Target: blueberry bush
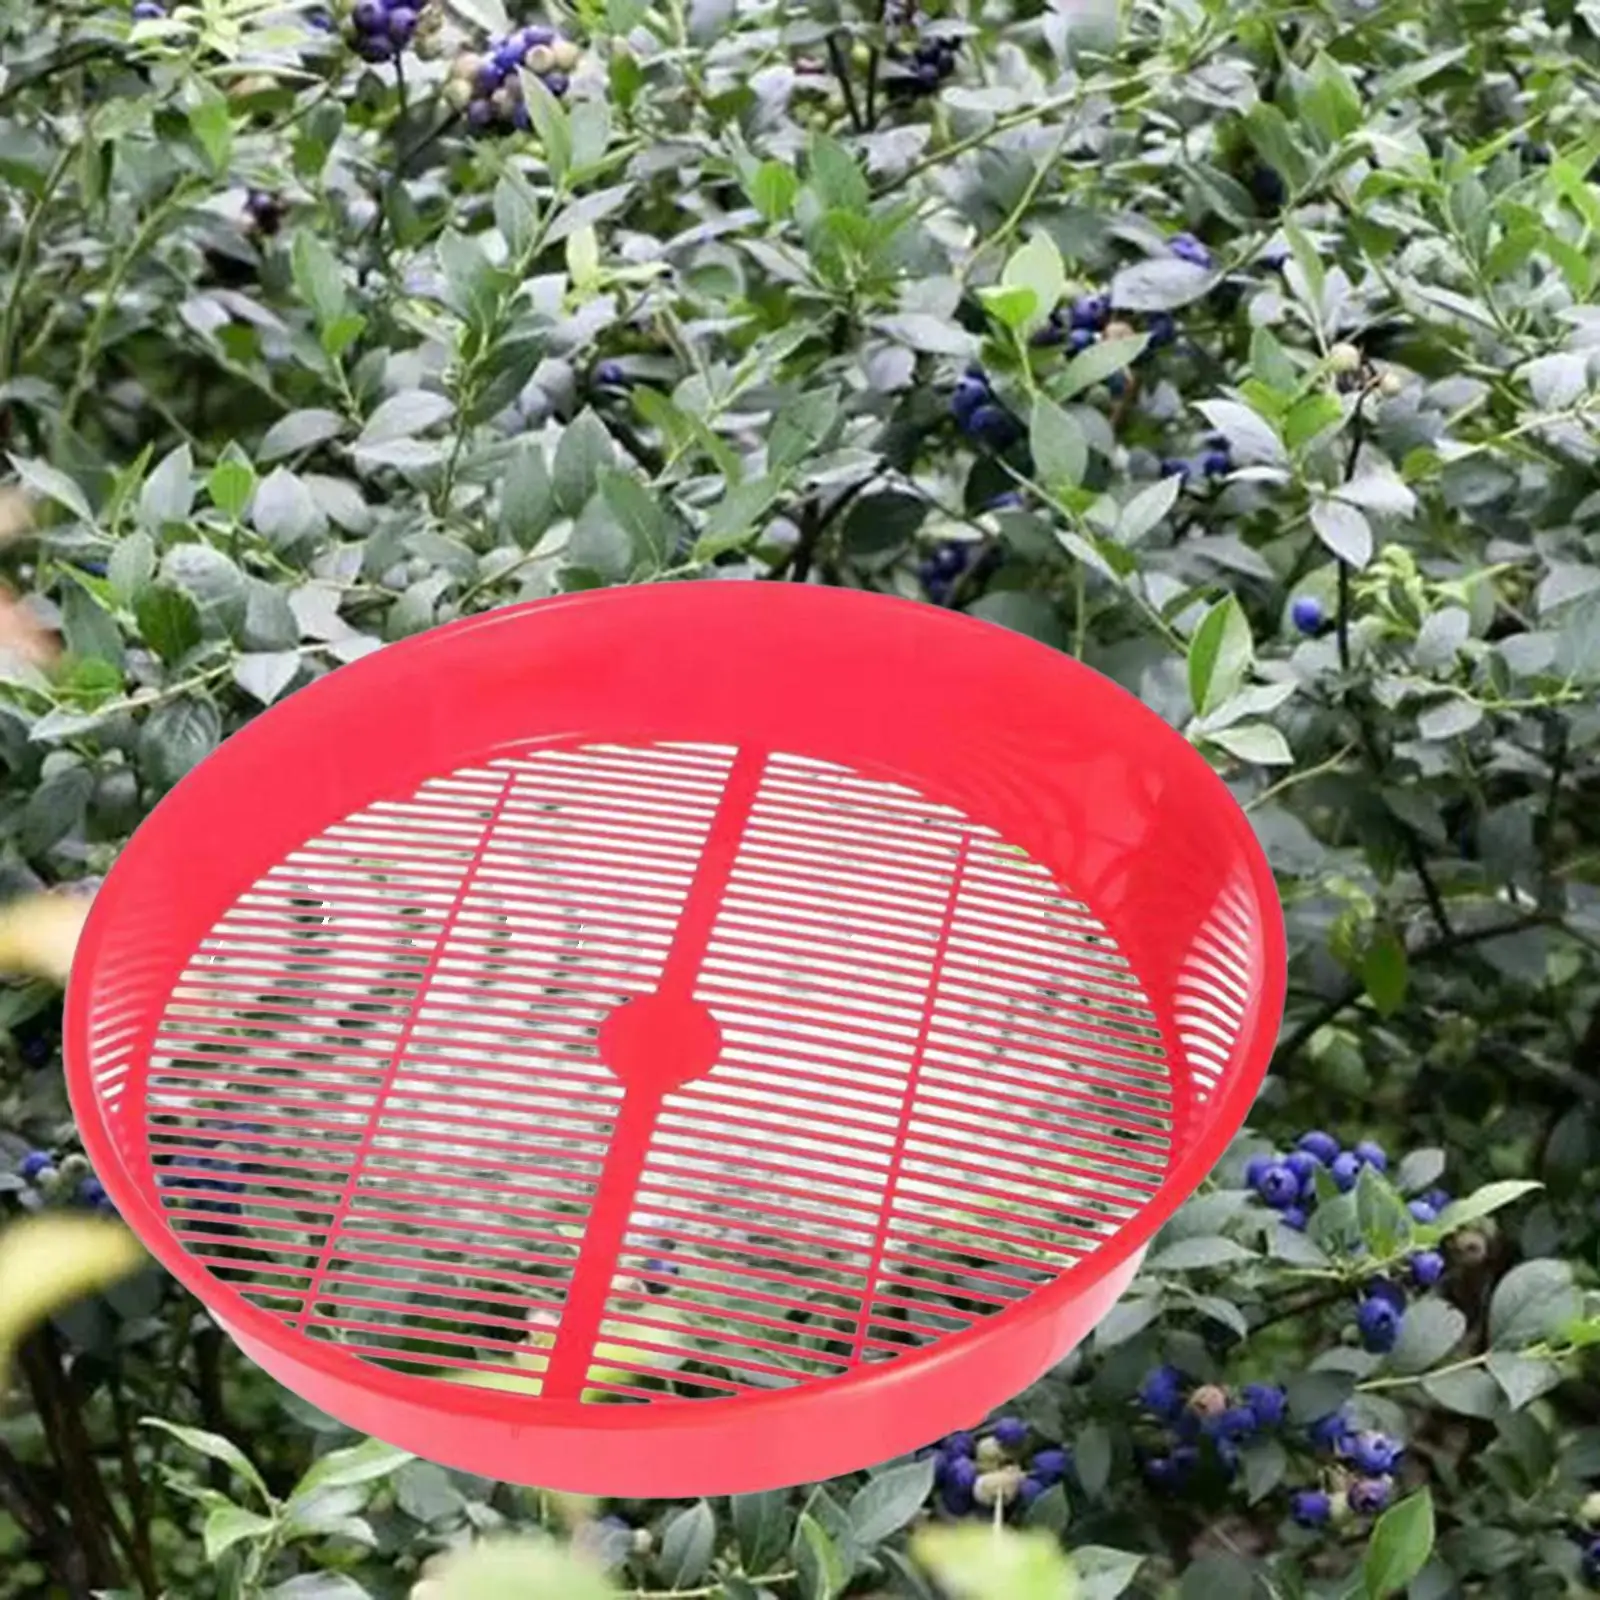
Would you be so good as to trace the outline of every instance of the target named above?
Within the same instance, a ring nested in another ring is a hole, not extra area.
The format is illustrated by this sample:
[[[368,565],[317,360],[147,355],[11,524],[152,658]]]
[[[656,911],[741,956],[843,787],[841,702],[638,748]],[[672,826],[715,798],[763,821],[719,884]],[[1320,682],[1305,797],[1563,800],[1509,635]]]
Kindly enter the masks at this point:
[[[624,582],[812,582],[888,591],[1024,632],[1128,685],[1214,762],[1252,818],[1279,878],[1290,938],[1290,999],[1272,1070],[1244,1135],[1149,1252],[1134,1286],[1085,1346],[999,1416],[850,1480],[708,1504],[597,1503],[470,1478],[351,1436],[252,1368],[192,1301],[136,1256],[78,1145],[62,1089],[59,962],[38,957],[39,924],[2,921],[0,1020],[0,1597],[274,1600],[593,1600],[621,1596],[1026,1600],[1556,1597],[1600,1590],[1600,1179],[1600,5],[1588,0],[992,0],[923,13],[902,0],[358,0],[346,9],[276,0],[11,0],[0,12],[0,878],[14,906],[48,907],[51,945],[151,803],[249,716],[386,641],[516,600]],[[226,1151],[187,1184],[222,1214],[238,1189]]]

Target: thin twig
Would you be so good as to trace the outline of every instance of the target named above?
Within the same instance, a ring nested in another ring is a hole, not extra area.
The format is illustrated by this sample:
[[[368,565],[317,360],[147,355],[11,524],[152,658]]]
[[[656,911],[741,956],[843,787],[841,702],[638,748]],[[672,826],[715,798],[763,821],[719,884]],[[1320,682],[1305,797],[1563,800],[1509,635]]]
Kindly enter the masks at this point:
[[[864,133],[868,127],[859,110],[850,80],[849,67],[835,33],[827,35],[826,45],[832,70],[841,90],[849,119],[855,132]]]

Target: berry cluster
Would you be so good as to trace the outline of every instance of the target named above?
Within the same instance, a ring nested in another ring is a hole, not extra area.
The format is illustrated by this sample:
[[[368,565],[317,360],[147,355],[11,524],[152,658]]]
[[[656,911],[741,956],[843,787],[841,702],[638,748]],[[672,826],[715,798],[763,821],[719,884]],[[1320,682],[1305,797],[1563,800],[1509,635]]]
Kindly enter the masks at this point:
[[[1342,1194],[1354,1188],[1365,1166],[1383,1174],[1388,1169],[1387,1153],[1376,1143],[1366,1139],[1345,1150],[1331,1134],[1315,1129],[1302,1135],[1290,1153],[1253,1156],[1245,1170],[1246,1182],[1266,1204],[1278,1212],[1282,1224],[1303,1231],[1317,1202],[1317,1174],[1323,1171]],[[1376,1278],[1365,1284],[1357,1307],[1356,1327],[1365,1348],[1378,1354],[1392,1349],[1400,1334],[1407,1300],[1403,1286]],[[1422,1290],[1436,1285],[1445,1271],[1444,1257],[1435,1249],[1422,1249],[1412,1253],[1407,1264],[1413,1284]],[[1450,1202],[1448,1193],[1437,1187],[1407,1203],[1411,1217],[1420,1224],[1431,1225]]]
[[[1351,1514],[1374,1517],[1390,1503],[1394,1486],[1393,1477],[1405,1447],[1381,1431],[1357,1429],[1346,1410],[1342,1409],[1310,1425],[1308,1439],[1314,1450],[1332,1458],[1332,1464],[1325,1470],[1323,1486],[1296,1491],[1291,1497],[1290,1510],[1293,1520],[1302,1527],[1313,1528],[1342,1523]]]
[[[1162,477],[1179,476],[1187,486],[1197,476],[1212,479],[1226,476],[1234,469],[1230,443],[1225,435],[1213,433],[1204,438],[1200,455],[1193,460],[1182,458],[1166,458],[1161,461],[1159,470]]]
[[[50,1204],[65,1204],[107,1215],[116,1214],[103,1186],[90,1170],[88,1163],[81,1155],[69,1155],[58,1163],[50,1152],[36,1148],[26,1153],[16,1170],[26,1186],[18,1197],[27,1210],[38,1210]]]
[[[1020,1417],[1000,1417],[982,1438],[969,1431],[951,1434],[930,1452],[935,1464],[935,1481],[944,1511],[956,1518],[977,1512],[992,1516],[996,1506],[1008,1511],[1028,1508],[1049,1488],[1062,1482],[1073,1469],[1069,1451],[1051,1445],[1029,1452],[1030,1428]]]
[[[448,91],[452,102],[465,111],[468,126],[476,133],[528,129],[531,125],[520,73],[525,70],[539,78],[551,94],[560,97],[568,90],[570,72],[580,59],[578,47],[549,26],[529,25],[487,45],[483,53],[464,53],[453,63]]]
[[[370,62],[385,62],[398,56],[410,42],[417,29],[420,14],[415,7],[400,0],[357,0],[350,13],[350,44],[362,58]]]
[[[959,40],[933,35],[918,41],[909,53],[897,45],[890,45],[885,53],[891,66],[884,78],[890,95],[908,99],[935,94],[955,71]]]
[[[1243,1385],[1236,1394],[1217,1384],[1205,1384],[1189,1389],[1181,1372],[1173,1366],[1161,1366],[1147,1374],[1137,1394],[1142,1409],[1169,1427],[1161,1452],[1143,1455],[1142,1470],[1147,1481],[1156,1488],[1178,1489],[1196,1469],[1208,1448],[1226,1478],[1231,1478],[1236,1470],[1240,1446],[1251,1439],[1280,1430],[1288,1411],[1285,1391],[1277,1385],[1253,1382]]]
[[[969,366],[955,387],[950,404],[952,413],[961,432],[969,438],[994,450],[1003,451],[1022,436],[1022,428],[1017,419],[995,395],[990,379],[980,366]]]
[[[1075,297],[1070,304],[1055,307],[1045,325],[1033,334],[1031,342],[1036,347],[1045,348],[1064,345],[1069,354],[1076,355],[1101,340],[1131,337],[1139,330],[1126,321],[1113,320],[1110,296],[1100,292],[1086,292]],[[1175,342],[1178,330],[1176,320],[1169,311],[1150,313],[1142,322],[1148,342],[1140,360],[1144,361],[1155,351]],[[1108,386],[1116,393],[1121,385],[1108,380]]]

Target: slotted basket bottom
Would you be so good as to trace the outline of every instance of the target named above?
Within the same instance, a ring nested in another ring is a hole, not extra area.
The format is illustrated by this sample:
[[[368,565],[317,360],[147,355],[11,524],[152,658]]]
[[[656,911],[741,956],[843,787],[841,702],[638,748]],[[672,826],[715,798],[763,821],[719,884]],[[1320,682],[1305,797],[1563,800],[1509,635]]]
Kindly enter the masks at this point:
[[[977,1417],[1080,1339],[1126,1283],[1150,1234],[1227,1143],[1264,1065],[1281,988],[1281,937],[1264,865],[1228,795],[1182,741],[1104,681],[1018,637],[909,605],[829,591],[710,583],[538,604],[397,645],[297,695],[234,738],[156,810],[102,890],[73,979],[68,1032],[74,1097],[96,1167],[123,1213],[257,1361],[336,1416],[454,1466],[553,1487],[633,1494],[721,1492],[820,1477],[887,1457]],[[850,691],[868,664],[896,710],[908,668],[958,683],[989,710],[987,764],[972,766],[959,719],[897,727]],[[209,811],[213,833],[170,916],[144,898]],[[781,692],[809,651],[822,713],[797,714]],[[1130,722],[1173,771],[1117,744],[1112,720]],[[583,718],[563,714],[584,666],[599,675]],[[743,676],[710,671],[719,642]]]

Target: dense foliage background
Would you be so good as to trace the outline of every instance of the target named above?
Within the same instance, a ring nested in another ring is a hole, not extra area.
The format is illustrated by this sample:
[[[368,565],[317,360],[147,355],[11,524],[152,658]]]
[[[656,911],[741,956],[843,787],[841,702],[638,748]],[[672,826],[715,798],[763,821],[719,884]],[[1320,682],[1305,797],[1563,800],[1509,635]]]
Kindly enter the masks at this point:
[[[1091,1341],[999,1421],[871,1477],[727,1503],[588,1505],[452,1474],[351,1437],[268,1381],[161,1275],[129,1265],[66,1112],[52,984],[0,990],[0,1202],[13,1219],[0,1241],[0,1595],[277,1598],[913,1595],[1043,1597],[1563,1596],[1600,1581],[1600,1390],[1593,1367],[1600,1121],[1600,306],[1600,5],[1584,0],[1088,0],[987,0],[920,17],[901,0],[602,0],[507,17],[498,0],[361,0],[348,17],[261,0],[9,3],[0,22],[0,434],[35,527],[6,501],[0,874],[13,895],[101,875],[149,804],[246,718],[340,663],[443,620],[562,590],[638,581],[808,581],[896,591],[1026,632],[1129,685],[1213,759],[1249,810],[1279,874],[1291,941],[1290,1009],[1252,1129],[1152,1252],[1134,1289]]]

